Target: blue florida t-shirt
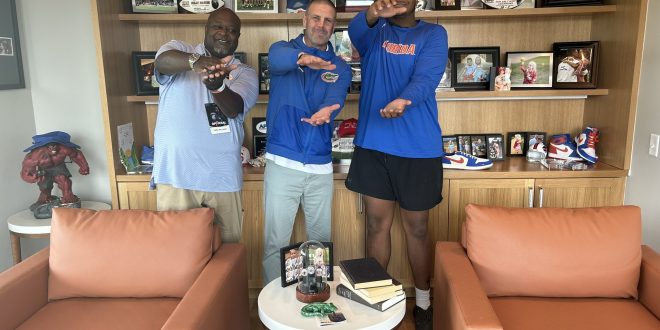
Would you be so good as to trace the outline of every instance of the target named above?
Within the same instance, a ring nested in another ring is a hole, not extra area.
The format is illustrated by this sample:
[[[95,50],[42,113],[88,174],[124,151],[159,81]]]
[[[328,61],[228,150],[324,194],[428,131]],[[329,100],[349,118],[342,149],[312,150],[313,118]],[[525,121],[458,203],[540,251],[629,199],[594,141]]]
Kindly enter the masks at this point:
[[[420,21],[413,27],[404,28],[393,25],[381,17],[371,29],[367,24],[365,12],[361,12],[349,23],[349,37],[361,56],[362,82],[359,106],[359,115],[358,126],[354,143],[360,147],[379,151],[396,156],[412,158],[433,158],[443,156],[441,130],[438,120],[438,111],[435,96],[435,90],[444,72],[447,60],[448,44],[446,30],[441,26]],[[406,99],[412,101],[401,117],[388,119],[380,117],[380,112],[386,105],[397,98]]]

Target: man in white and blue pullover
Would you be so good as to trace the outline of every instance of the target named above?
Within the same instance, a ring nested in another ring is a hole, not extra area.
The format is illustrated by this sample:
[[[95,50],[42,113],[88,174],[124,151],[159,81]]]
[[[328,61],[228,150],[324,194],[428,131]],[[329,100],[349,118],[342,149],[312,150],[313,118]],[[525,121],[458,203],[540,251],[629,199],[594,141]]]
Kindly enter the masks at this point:
[[[347,188],[363,195],[367,218],[367,255],[376,259],[387,269],[391,251],[390,230],[394,219],[395,203],[399,203],[402,223],[406,238],[407,252],[415,284],[416,306],[413,311],[416,329],[432,329],[432,312],[430,305],[431,245],[427,234],[429,210],[441,202],[443,175],[442,159],[443,153],[435,90],[443,74],[447,59],[448,46],[446,29],[438,25],[415,20],[415,0],[376,0],[367,10],[358,14],[349,24],[349,37],[361,56],[362,82],[359,106],[359,120],[354,142],[356,146],[346,181]]]
[[[271,77],[270,97],[267,112],[267,126],[268,136],[265,157],[267,161],[264,177],[264,206],[265,212],[264,243],[264,285],[281,275],[280,268],[279,249],[289,244],[297,211],[301,204],[304,212],[308,239],[320,241],[331,241],[331,213],[333,190],[333,170],[331,156],[332,121],[343,106],[351,79],[350,67],[335,55],[332,45],[328,42],[334,31],[336,11],[333,3],[328,0],[312,0],[303,17],[304,33],[289,42],[280,41],[272,45],[269,52],[269,70]]]

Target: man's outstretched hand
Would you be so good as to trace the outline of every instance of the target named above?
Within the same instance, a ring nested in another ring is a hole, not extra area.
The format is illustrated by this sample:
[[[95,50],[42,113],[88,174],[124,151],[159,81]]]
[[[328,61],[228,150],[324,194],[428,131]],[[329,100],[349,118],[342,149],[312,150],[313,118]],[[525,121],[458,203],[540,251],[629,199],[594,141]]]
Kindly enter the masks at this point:
[[[399,4],[399,1],[395,0],[375,0],[371,5],[367,13],[367,21],[372,25],[380,17],[385,18],[389,18],[401,14],[405,13],[407,9],[405,5]]]
[[[396,118],[402,116],[407,106],[411,105],[412,102],[410,100],[402,99],[395,99],[379,111],[382,118]]]
[[[334,104],[322,108],[318,111],[310,118],[301,118],[301,121],[305,122],[313,126],[316,126],[325,124],[330,123],[330,120],[332,112],[338,110],[341,106],[338,104]]]
[[[308,54],[304,54],[298,59],[297,64],[300,66],[306,66],[312,69],[317,70],[334,70],[337,66],[329,61],[323,60],[322,58],[312,55]]]

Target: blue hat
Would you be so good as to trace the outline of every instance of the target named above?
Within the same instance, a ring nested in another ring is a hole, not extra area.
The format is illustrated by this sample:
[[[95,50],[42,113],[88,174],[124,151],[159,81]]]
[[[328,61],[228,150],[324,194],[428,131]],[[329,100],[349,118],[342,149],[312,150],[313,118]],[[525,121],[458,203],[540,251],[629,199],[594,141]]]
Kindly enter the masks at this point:
[[[81,147],[71,142],[70,141],[70,135],[67,133],[59,131],[55,131],[47,133],[33,136],[33,144],[29,147],[24,150],[24,152],[28,152],[36,148],[44,146],[51,143],[55,143],[62,144],[68,147],[77,148]]]

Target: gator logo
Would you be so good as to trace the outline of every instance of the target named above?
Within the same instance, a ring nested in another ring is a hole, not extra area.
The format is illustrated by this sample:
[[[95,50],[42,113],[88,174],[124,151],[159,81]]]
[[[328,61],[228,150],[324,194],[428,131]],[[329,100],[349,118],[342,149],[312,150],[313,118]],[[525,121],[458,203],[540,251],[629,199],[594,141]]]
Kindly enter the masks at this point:
[[[339,75],[335,73],[330,72],[326,72],[321,75],[321,78],[324,82],[333,83],[337,81],[339,77]]]

